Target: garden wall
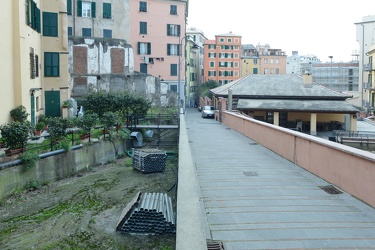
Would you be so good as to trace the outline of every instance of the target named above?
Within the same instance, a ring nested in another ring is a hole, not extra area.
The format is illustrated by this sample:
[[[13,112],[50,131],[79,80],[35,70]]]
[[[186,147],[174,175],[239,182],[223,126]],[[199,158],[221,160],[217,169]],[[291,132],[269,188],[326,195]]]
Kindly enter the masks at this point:
[[[40,183],[47,183],[69,177],[81,172],[87,171],[92,166],[107,163],[116,159],[114,147],[111,142],[102,140],[92,144],[92,145],[85,144],[82,148],[65,152],[41,159],[36,164],[36,166],[26,171],[22,171],[22,165],[18,165],[1,169],[0,172],[0,200],[15,191],[22,189],[28,182],[37,181]],[[131,147],[123,141],[119,140],[115,142],[115,143],[118,154],[125,154]]]

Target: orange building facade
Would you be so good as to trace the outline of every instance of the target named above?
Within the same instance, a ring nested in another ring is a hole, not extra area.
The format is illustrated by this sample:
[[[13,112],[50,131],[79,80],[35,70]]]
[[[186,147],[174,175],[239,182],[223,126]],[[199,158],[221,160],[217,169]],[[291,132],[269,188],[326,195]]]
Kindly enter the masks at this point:
[[[216,35],[214,40],[206,40],[204,44],[204,82],[211,80],[215,81],[222,85],[226,84],[241,77],[240,73],[241,53],[241,36],[230,33],[226,34]]]

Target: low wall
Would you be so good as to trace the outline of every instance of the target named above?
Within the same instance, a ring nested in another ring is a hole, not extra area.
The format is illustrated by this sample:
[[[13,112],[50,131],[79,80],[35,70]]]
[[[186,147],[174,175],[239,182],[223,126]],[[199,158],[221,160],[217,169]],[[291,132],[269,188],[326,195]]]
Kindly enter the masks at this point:
[[[223,111],[221,117],[221,122],[227,126],[235,130],[280,155],[299,166],[316,175],[339,188],[374,207],[375,207],[375,154],[316,137],[304,134],[263,122],[254,119],[237,113]]]
[[[18,165],[1,169],[0,172],[0,199],[1,199],[15,191],[23,188],[25,184],[31,181],[37,181],[40,183],[46,183],[72,176],[80,172],[86,171],[92,166],[103,164],[116,159],[114,147],[111,142],[101,140],[91,145],[84,145],[81,149],[73,150],[41,159],[36,164],[36,166],[26,171],[22,171],[22,165]],[[127,149],[126,143],[120,140],[115,143],[118,154],[124,154]]]

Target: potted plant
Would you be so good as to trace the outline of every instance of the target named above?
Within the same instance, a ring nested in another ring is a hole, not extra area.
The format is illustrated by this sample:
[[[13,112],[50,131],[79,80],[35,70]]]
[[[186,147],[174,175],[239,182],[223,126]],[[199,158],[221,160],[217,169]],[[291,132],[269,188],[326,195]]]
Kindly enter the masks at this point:
[[[79,126],[82,130],[81,137],[81,139],[89,138],[90,139],[91,130],[94,126],[98,124],[99,120],[99,118],[97,114],[93,113],[87,113],[85,114],[79,118]]]
[[[36,136],[40,136],[42,132],[45,127],[45,123],[41,121],[39,122],[35,125],[34,135]]]
[[[20,122],[16,121],[18,122],[13,122],[0,126],[1,133],[2,137],[5,142],[7,150],[5,151],[6,155],[10,155],[18,153],[25,151],[27,143],[27,141],[29,138],[32,131],[32,130],[31,126],[29,122]]]
[[[65,108],[70,108],[71,107],[71,103],[70,100],[64,100],[62,104],[62,107]]]
[[[107,133],[113,129],[113,126],[118,126],[120,123],[120,116],[115,112],[107,111],[109,112],[105,112],[101,118],[100,121],[104,128],[103,130],[103,134]]]
[[[27,112],[25,107],[21,105],[20,105],[10,111],[10,116],[14,119],[12,120],[20,122],[24,122],[26,121],[29,114]]]

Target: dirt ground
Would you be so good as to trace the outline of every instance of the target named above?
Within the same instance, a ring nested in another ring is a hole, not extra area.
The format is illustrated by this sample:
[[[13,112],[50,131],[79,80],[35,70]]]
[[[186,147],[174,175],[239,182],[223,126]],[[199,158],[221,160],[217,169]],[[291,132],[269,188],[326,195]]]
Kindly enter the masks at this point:
[[[164,172],[145,174],[133,169],[129,164],[130,158],[126,157],[109,164],[94,167],[89,171],[74,177],[51,183],[36,190],[26,190],[13,195],[1,201],[0,206],[0,249],[127,249],[131,250],[142,249],[159,249],[168,250],[175,249],[175,235],[160,236],[140,235],[128,235],[115,230],[123,210],[139,191],[143,193],[152,192],[159,192],[166,193],[172,198],[174,205],[176,188],[173,186],[175,182],[176,160],[168,161]]]

